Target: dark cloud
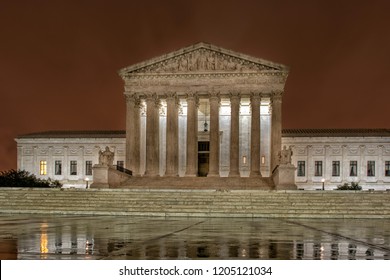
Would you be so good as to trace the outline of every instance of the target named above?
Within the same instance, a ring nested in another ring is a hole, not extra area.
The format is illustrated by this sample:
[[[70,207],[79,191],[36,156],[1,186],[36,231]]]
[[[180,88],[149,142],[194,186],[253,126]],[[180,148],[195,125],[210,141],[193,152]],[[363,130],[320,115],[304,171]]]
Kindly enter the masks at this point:
[[[285,128],[336,127],[388,127],[388,105],[390,101],[388,78],[390,71],[390,38],[388,34],[390,1],[283,1],[279,0],[205,1],[172,1],[118,1],[3,0],[0,4],[0,95],[1,99],[0,122],[1,135],[0,140],[0,169],[16,168],[16,146],[13,139],[16,135],[40,130],[63,129],[124,129],[124,111],[123,84],[116,72],[121,68],[201,41],[209,42],[219,46],[288,65],[291,69],[285,92],[283,107],[283,122]]]

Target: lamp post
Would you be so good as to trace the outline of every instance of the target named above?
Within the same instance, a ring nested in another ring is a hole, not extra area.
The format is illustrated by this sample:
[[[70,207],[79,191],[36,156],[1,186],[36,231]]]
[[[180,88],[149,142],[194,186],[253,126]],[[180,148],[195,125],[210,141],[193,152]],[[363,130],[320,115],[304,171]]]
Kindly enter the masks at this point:
[[[90,188],[89,187],[89,178],[87,178],[85,179],[86,183],[86,189]]]
[[[323,192],[325,189],[324,184],[325,186],[325,179],[323,178],[321,180],[322,184],[322,188]]]

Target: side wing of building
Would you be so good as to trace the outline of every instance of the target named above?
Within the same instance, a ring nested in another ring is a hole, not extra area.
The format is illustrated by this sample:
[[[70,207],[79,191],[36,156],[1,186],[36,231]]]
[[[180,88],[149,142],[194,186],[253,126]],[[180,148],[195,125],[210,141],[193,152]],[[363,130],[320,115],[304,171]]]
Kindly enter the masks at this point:
[[[295,176],[296,183],[299,188],[308,189],[322,189],[322,180],[324,179],[325,189],[333,189],[342,184],[348,182],[356,182],[365,189],[372,189],[379,190],[390,189],[390,130],[385,129],[283,129],[282,145],[291,146],[293,151],[292,162],[297,168]]]
[[[35,175],[39,178],[45,179],[49,178],[58,180],[66,187],[86,187],[86,181],[92,182],[92,166],[98,163],[98,153],[107,146],[115,153],[114,164],[123,166],[125,161],[125,131],[49,131],[47,132],[35,133],[23,135],[15,139],[17,143],[17,168],[21,170],[25,170]]]
[[[295,180],[298,188],[307,189],[322,189],[322,179],[325,179],[325,189],[333,189],[346,182],[357,182],[365,189],[385,190],[390,188],[390,130],[386,129],[283,129],[282,146],[291,146],[293,151],[292,162],[297,169],[295,173]],[[60,131],[58,132],[46,132],[23,135],[17,138],[17,168],[31,172],[40,178],[50,178],[59,180],[66,186],[81,187],[85,186],[87,177],[92,182],[92,166],[98,163],[98,152],[108,146],[115,154],[114,164],[122,166],[125,162],[125,131],[96,131],[72,132]],[[220,157],[229,159],[228,150],[222,148]],[[221,164],[220,168],[223,170],[227,167]]]

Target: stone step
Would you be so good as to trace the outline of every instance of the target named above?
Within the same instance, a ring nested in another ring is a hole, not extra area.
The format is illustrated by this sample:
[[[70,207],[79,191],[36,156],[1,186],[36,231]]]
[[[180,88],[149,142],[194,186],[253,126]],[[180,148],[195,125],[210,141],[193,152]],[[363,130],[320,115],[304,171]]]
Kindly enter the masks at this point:
[[[346,193],[334,192],[306,192],[299,191],[291,192],[241,191],[221,192],[199,191],[184,192],[153,190],[144,191],[138,190],[79,190],[37,189],[11,190],[0,190],[0,213],[31,213],[101,215],[130,215],[153,216],[186,216],[271,217],[342,217],[364,217],[377,218],[390,217],[390,196],[386,193],[350,192]]]

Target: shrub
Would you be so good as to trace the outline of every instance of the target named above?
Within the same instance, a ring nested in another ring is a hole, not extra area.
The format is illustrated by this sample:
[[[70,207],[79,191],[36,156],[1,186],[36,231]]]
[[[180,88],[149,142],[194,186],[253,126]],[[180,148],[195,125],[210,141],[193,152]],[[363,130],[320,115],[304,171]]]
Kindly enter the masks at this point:
[[[343,185],[339,185],[336,190],[362,190],[362,187],[356,182],[351,182],[350,184],[348,183],[344,183]]]
[[[44,188],[58,188],[63,185],[57,180],[47,179],[43,179],[37,178],[34,174],[30,174],[30,173],[24,170],[19,170],[17,171],[12,169],[7,171],[0,171],[0,187],[21,187]]]

